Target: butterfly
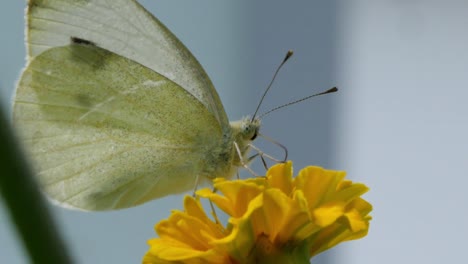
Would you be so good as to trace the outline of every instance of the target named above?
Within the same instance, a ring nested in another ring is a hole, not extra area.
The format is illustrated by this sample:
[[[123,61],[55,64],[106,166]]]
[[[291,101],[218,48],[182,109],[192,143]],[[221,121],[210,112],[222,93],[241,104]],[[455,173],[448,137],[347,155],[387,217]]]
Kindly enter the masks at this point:
[[[13,122],[30,157],[41,187],[51,200],[64,207],[90,211],[128,208],[165,196],[190,190],[217,177],[231,178],[240,166],[245,166],[251,143],[258,134],[260,123],[259,118],[248,118],[233,122],[229,122],[221,101],[207,74],[191,53],[161,22],[134,0],[29,0],[26,12],[27,26],[26,30],[27,64],[18,82],[13,103]]]

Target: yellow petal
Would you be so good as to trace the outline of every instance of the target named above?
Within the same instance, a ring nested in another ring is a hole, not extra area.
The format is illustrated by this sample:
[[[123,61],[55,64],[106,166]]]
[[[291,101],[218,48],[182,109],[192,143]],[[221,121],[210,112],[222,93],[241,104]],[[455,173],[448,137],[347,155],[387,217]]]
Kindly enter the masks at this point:
[[[347,218],[352,232],[356,232],[367,229],[368,227],[368,221],[366,221],[361,217],[360,213],[356,210],[352,210],[350,211],[345,213],[346,218]]]
[[[268,184],[270,188],[278,188],[287,195],[291,196],[293,189],[292,171],[293,173],[292,164],[293,162],[289,161],[285,163],[280,163],[273,166],[268,170],[267,174],[267,178]]]
[[[344,205],[345,204],[337,202],[339,203],[329,203],[318,208],[314,210],[313,209],[313,214],[315,221],[316,224],[322,227],[325,227],[333,223],[340,217],[344,214]]]
[[[214,202],[218,207],[229,215],[235,217],[241,217],[246,212],[249,202],[257,196],[264,189],[265,179],[263,178],[258,178],[248,181],[244,180],[224,181],[215,183],[215,187],[219,193],[210,192],[205,189],[197,192],[198,196],[207,198]]]
[[[335,192],[339,183],[345,176],[345,172],[326,170],[319,167],[311,166],[307,167],[300,171],[295,181],[297,189],[301,189],[307,197],[308,205],[310,209],[317,207],[322,203],[327,201]]]

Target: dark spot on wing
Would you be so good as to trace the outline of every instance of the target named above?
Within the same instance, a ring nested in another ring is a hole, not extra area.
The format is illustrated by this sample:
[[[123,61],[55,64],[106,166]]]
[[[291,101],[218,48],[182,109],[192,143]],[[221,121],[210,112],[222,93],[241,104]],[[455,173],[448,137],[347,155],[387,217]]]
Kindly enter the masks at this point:
[[[93,46],[97,46],[94,42],[80,38],[76,37],[71,36],[73,37],[70,37],[72,44],[89,45]]]
[[[91,101],[88,95],[84,94],[78,94],[76,98],[77,102],[81,105],[85,107],[90,108],[92,105]]]
[[[105,66],[107,57],[111,55],[111,52],[99,47],[96,43],[89,40],[71,36],[73,37],[70,37],[71,43],[69,46],[70,50],[70,59],[77,63],[82,65],[82,67],[91,67],[94,72],[101,69]]]

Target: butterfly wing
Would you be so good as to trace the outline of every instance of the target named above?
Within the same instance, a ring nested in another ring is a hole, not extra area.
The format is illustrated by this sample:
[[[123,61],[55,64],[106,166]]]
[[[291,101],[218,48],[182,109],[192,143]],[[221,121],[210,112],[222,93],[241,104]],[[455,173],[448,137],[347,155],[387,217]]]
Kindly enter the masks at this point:
[[[221,125],[224,130],[229,129],[228,119],[216,91],[207,75],[199,63],[185,46],[158,20],[134,0],[29,0],[27,11],[27,42],[29,58],[34,57],[48,49],[54,47],[68,45],[71,36],[91,41],[100,47],[130,59],[157,72],[185,89],[201,102],[211,112]]]
[[[205,155],[222,142],[222,132],[219,123],[200,101],[177,84],[161,75],[133,61],[93,45],[71,44],[66,46],[49,49],[32,59],[20,79],[14,101],[14,121],[33,160],[43,189],[52,199],[65,206],[87,210],[103,210],[129,207],[166,195],[193,189],[199,175],[204,168]]]

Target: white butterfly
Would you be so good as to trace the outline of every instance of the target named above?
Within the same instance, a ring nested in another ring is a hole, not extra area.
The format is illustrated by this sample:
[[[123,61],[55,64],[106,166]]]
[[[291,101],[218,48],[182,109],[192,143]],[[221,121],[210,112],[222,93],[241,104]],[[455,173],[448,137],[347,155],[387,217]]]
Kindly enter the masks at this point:
[[[132,207],[163,196],[194,189],[197,184],[218,177],[231,177],[243,163],[250,148],[249,144],[257,135],[260,124],[258,119],[247,119],[230,123],[216,91],[204,70],[184,45],[158,20],[134,0],[29,0],[27,10],[27,38],[28,62],[19,81],[14,100],[14,122],[30,154],[41,185],[48,196],[62,206],[85,210],[106,210]]]

